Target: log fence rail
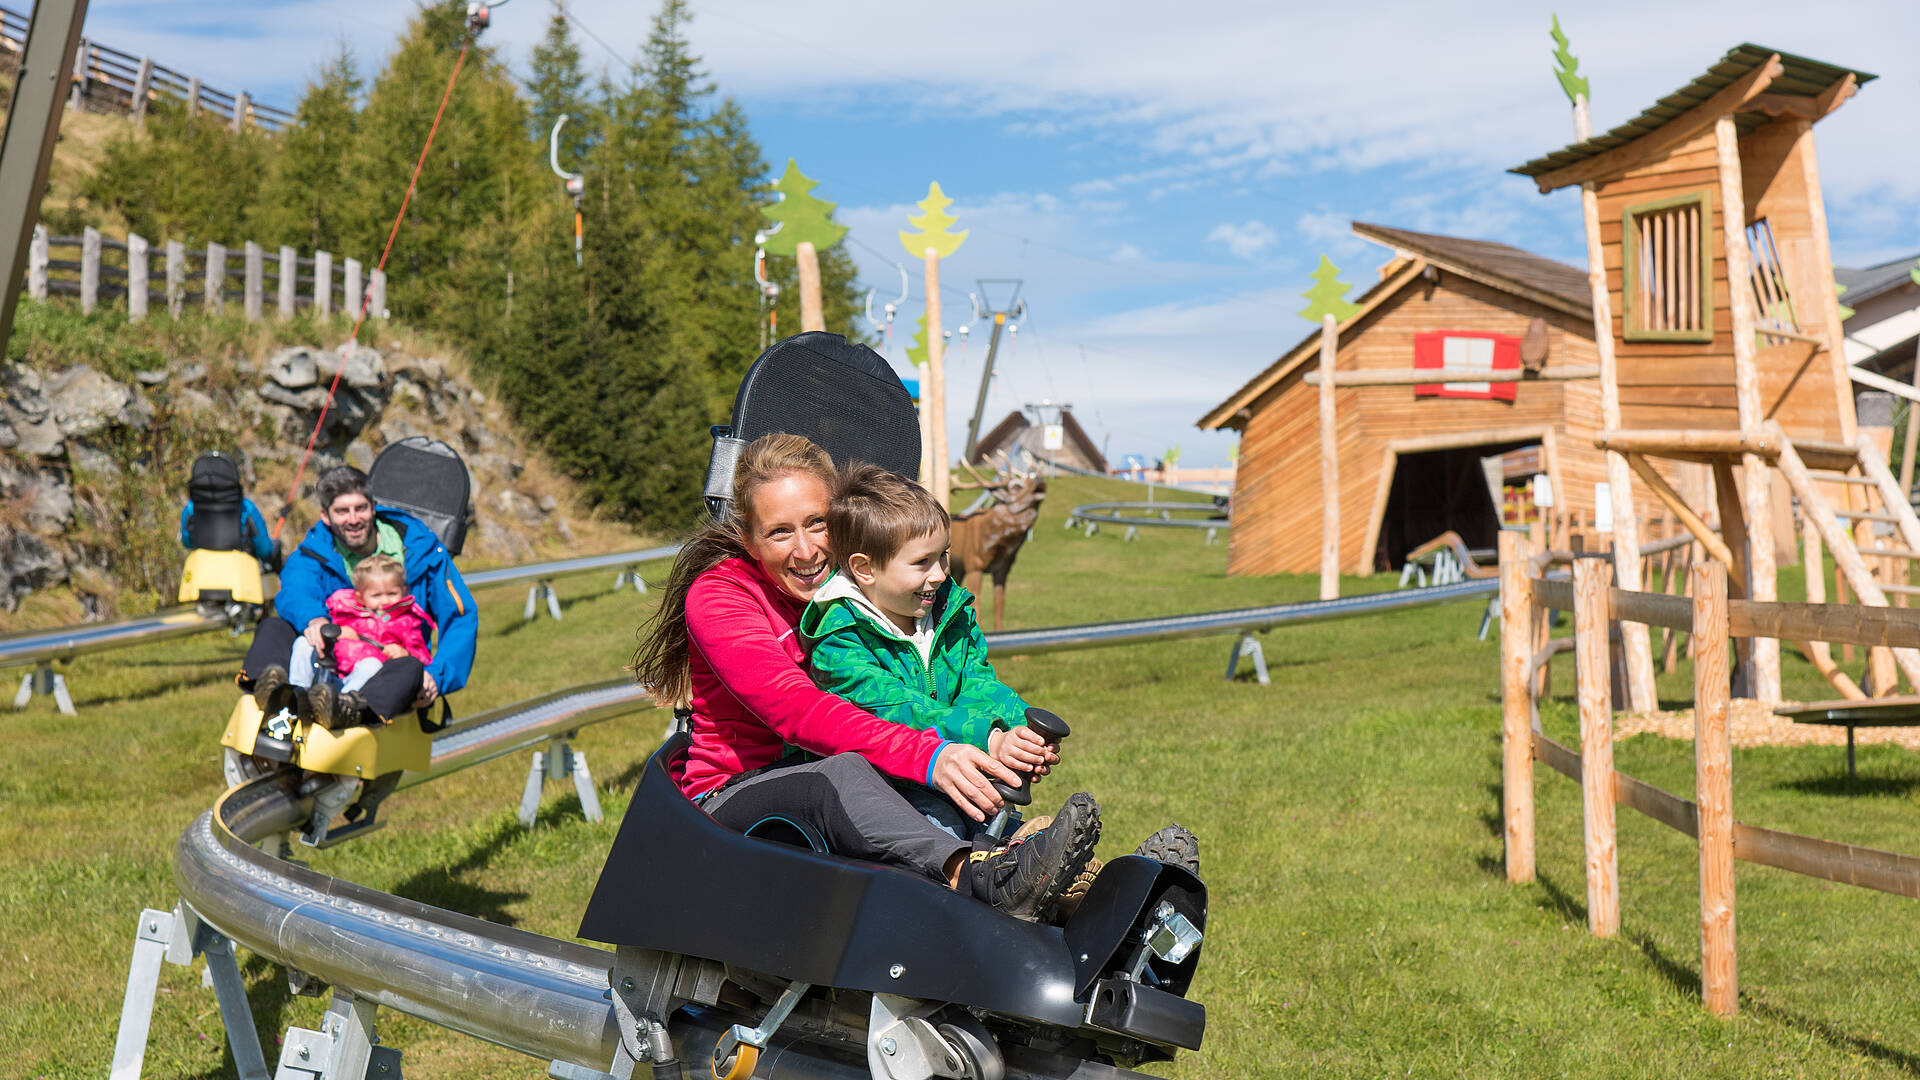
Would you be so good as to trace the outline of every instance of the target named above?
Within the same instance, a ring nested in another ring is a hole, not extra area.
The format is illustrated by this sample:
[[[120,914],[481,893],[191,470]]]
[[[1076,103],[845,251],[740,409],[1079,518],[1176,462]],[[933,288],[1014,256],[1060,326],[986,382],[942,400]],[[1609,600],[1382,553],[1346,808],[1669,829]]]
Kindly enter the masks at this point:
[[[370,318],[382,318],[386,309],[387,275],[376,269],[367,275],[361,261],[347,257],[336,275],[333,254],[322,250],[303,256],[287,245],[271,248],[249,241],[234,249],[218,243],[192,250],[177,241],[167,241],[157,253],[148,240],[132,233],[124,240],[109,237],[88,226],[80,236],[54,236],[41,224],[35,228],[29,252],[26,292],[35,299],[45,300],[51,295],[78,295],[83,313],[92,313],[103,301],[124,300],[129,320],[144,320],[153,304],[161,304],[177,320],[189,305],[214,314],[236,305],[248,321],[260,321],[267,309],[270,286],[273,306],[281,319],[291,319],[304,307],[324,317],[336,311],[354,313],[363,296],[368,297]]]
[[[128,115],[141,124],[151,103],[162,98],[180,101],[193,113],[205,113],[221,120],[237,133],[244,126],[277,133],[296,122],[293,112],[253,101],[245,91],[232,94],[204,85],[201,80],[156,63],[150,58],[131,54],[83,37],[75,52],[67,108]],[[0,5],[0,68],[16,69],[23,49],[30,15]]]
[[[1610,555],[1602,553],[1535,551],[1526,533],[1511,529],[1501,533],[1503,816],[1507,877],[1518,884],[1535,878],[1533,763],[1539,761],[1582,785],[1589,929],[1598,936],[1614,936],[1620,928],[1614,805],[1625,806],[1697,839],[1699,861],[1703,1002],[1712,1013],[1731,1017],[1737,1007],[1733,860],[1739,859],[1827,880],[1920,899],[1920,858],[1743,824],[1732,818],[1728,658],[1733,639],[1757,637],[1902,649],[1920,647],[1920,610],[1815,603],[1801,604],[1729,599],[1726,564],[1701,558],[1686,566],[1687,596],[1610,587]],[[1682,799],[1612,768],[1612,621],[1658,626],[1687,636],[1695,656],[1695,741],[1697,802]],[[1572,611],[1581,745],[1575,750],[1548,737],[1539,729],[1537,707],[1552,656],[1568,649],[1545,638],[1546,619],[1555,610]],[[1570,564],[1572,579],[1548,577],[1549,568]]]

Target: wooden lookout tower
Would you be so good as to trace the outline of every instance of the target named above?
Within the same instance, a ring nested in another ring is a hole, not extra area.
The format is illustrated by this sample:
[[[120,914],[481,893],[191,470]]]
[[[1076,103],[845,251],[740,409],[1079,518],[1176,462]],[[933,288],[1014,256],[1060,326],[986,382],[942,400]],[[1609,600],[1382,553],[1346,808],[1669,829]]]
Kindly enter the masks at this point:
[[[1920,559],[1920,522],[1885,465],[1884,450],[1858,434],[1813,135],[1814,126],[1875,76],[1746,43],[1626,124],[1517,167],[1545,192],[1576,184],[1581,188],[1601,382],[1602,430],[1595,442],[1607,452],[1610,485],[1625,492],[1635,477],[1670,509],[1730,571],[1734,597],[1774,601],[1776,530],[1791,530],[1787,495],[1797,496],[1805,526],[1810,599],[1822,599],[1820,546],[1831,548],[1841,575],[1862,604],[1885,606],[1888,592],[1920,590],[1881,582],[1867,566],[1894,558]],[[1781,696],[1777,641],[1742,641],[1741,662],[1750,695],[1771,703]],[[1637,528],[1630,499],[1616,499],[1616,562],[1623,580],[1640,578]],[[1895,667],[1920,684],[1920,651],[1896,650],[1874,668],[1873,691],[1892,692]],[[1706,466],[1685,497],[1652,466],[1655,458]],[[1823,643],[1799,644],[1842,693],[1857,697],[1862,691],[1834,666]],[[1861,554],[1877,524],[1896,541]],[[1709,527],[1709,505],[1718,509],[1719,530]]]

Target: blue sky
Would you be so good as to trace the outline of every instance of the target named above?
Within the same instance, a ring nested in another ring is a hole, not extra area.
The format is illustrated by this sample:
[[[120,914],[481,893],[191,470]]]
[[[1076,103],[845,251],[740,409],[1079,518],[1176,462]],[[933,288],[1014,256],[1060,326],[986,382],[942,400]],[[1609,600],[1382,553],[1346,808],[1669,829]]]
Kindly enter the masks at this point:
[[[695,2],[691,41],[719,89],[742,103],[775,174],[792,155],[850,227],[854,255],[881,302],[898,290],[894,261],[910,262],[895,236],[932,179],[940,182],[970,240],[942,269],[949,330],[978,278],[1023,277],[1030,313],[991,387],[986,424],[1029,401],[1065,400],[1113,457],[1181,446],[1186,464],[1223,462],[1232,438],[1196,431],[1193,421],[1311,329],[1295,315],[1319,254],[1328,253],[1359,292],[1389,253],[1350,234],[1351,220],[1499,241],[1583,266],[1577,196],[1545,196],[1503,170],[1572,140],[1569,109],[1550,73],[1549,4],[1385,2],[1306,6],[1268,3],[978,2],[950,8],[828,0]],[[1751,41],[1881,75],[1817,130],[1836,259],[1862,266],[1920,251],[1920,154],[1911,118],[1920,114],[1920,5],[1907,2],[1834,3],[1815,11],[1801,0],[1689,3],[1624,0],[1561,11],[1583,74],[1592,80],[1596,129],[1618,124],[1707,68],[1731,45]],[[201,76],[209,85],[289,108],[321,61],[344,40],[369,67],[386,54],[412,7],[383,0],[265,0],[216,10],[137,0],[94,0],[87,32],[110,45]],[[567,10],[607,46],[579,35],[588,64],[618,67],[644,41],[652,5],[611,0],[573,0]],[[497,12],[487,40],[520,67],[554,9],[548,0],[515,0]],[[981,369],[985,323],[949,349],[949,429],[961,439]],[[923,302],[917,279],[893,340],[896,361]]]

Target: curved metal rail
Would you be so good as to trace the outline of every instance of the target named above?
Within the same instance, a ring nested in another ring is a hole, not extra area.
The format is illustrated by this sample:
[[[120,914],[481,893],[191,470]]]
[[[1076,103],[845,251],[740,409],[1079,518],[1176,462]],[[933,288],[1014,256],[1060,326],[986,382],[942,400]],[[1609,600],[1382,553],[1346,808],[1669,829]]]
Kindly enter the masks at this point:
[[[1206,529],[1208,545],[1213,542],[1219,529],[1232,527],[1230,511],[1210,502],[1136,502],[1116,501],[1083,504],[1075,507],[1068,513],[1064,528],[1071,529],[1080,524],[1088,536],[1093,536],[1101,525],[1126,526],[1125,539],[1132,540],[1140,527]],[[1211,516],[1204,519],[1175,519],[1170,516],[1174,512],[1188,513],[1205,512]],[[1159,511],[1160,517],[1124,516],[1118,511],[1139,510]]]
[[[175,607],[146,616],[109,623],[88,624],[0,636],[0,668],[47,664],[89,653],[100,652],[211,631],[229,626],[225,616],[203,614],[191,607]],[[679,544],[646,549],[494,569],[463,576],[471,589],[532,580],[542,580],[593,570],[619,567],[671,557],[679,551]]]
[[[602,1069],[613,1061],[619,1038],[607,989],[610,952],[521,931],[345,882],[265,853],[255,843],[298,826],[309,815],[311,799],[299,794],[297,774],[281,773],[229,790],[181,836],[175,855],[175,877],[184,905],[209,925],[263,957],[351,991],[355,996],[536,1057]],[[1187,615],[988,634],[994,647],[1028,654],[1256,630],[1448,602],[1495,592],[1498,581],[1468,581],[1456,585]],[[430,770],[402,778],[404,788],[648,707],[643,689],[618,680],[567,690],[470,717],[435,737]],[[765,1076],[868,1077],[866,1065],[845,1055],[849,1037],[859,1046],[859,1032],[816,1034],[777,1043],[761,1061]],[[697,1062],[733,1019],[691,1009],[676,1015],[672,1033],[684,1059]],[[1007,1070],[1010,1077],[1067,1076],[1080,1062],[1034,1058]]]

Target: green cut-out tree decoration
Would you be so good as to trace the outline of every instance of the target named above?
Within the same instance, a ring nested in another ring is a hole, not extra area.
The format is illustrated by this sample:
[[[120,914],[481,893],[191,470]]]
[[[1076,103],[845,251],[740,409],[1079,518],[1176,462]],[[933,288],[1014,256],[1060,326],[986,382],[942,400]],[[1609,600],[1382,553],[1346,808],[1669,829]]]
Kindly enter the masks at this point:
[[[915,336],[906,352],[908,360],[919,367],[929,364],[929,358],[927,340],[927,317],[924,308],[918,320]]]
[[[1323,253],[1318,267],[1312,276],[1315,281],[1314,286],[1303,294],[1311,303],[1297,314],[1313,323],[1320,323],[1325,315],[1332,314],[1337,322],[1343,322],[1359,310],[1359,306],[1345,300],[1344,295],[1352,286],[1337,280],[1339,271]]]
[[[1839,318],[1843,321],[1852,318],[1856,310],[1843,303],[1838,303]],[[1843,295],[1848,290],[1848,286],[1835,282],[1835,289],[1836,297]],[[1916,283],[1920,283],[1920,271],[1914,271]]]
[[[1920,285],[1920,260],[1916,260],[1916,267],[1909,270],[1909,274],[1910,278],[1915,284]]]
[[[794,159],[790,158],[783,176],[772,188],[784,196],[781,201],[762,208],[762,213],[768,220],[779,224],[780,228],[769,237],[764,246],[768,254],[793,257],[800,242],[811,242],[817,251],[832,247],[846,234],[848,228],[835,223],[831,216],[836,204],[823,201],[809,194],[819,183],[801,173]]]
[[[1569,100],[1576,103],[1581,98],[1590,98],[1588,79],[1577,74],[1579,62],[1568,49],[1569,40],[1560,29],[1556,13],[1552,19],[1551,37],[1557,45],[1553,55],[1559,66],[1555,71],[1555,75]]]
[[[917,204],[923,212],[920,216],[909,216],[909,223],[921,229],[919,233],[899,232],[898,236],[904,248],[916,258],[923,257],[929,247],[935,249],[938,257],[943,259],[951,256],[968,236],[969,230],[963,230],[957,233],[949,232],[949,227],[956,223],[956,219],[946,213],[946,209],[953,201],[945,196],[937,182],[932,182],[926,198]]]

